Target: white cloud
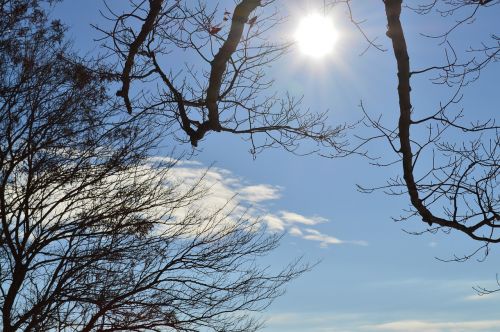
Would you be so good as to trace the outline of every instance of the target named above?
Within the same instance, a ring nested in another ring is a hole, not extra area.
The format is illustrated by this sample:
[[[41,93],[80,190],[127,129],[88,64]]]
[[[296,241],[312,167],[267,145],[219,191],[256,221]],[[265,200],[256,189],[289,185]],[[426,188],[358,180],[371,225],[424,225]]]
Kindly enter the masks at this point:
[[[289,231],[290,234],[294,236],[302,236],[303,234],[303,232],[297,227],[291,227]]]
[[[243,200],[256,203],[269,200],[274,200],[280,198],[280,188],[265,184],[261,184],[259,185],[255,185],[243,187],[239,190],[239,194]]]
[[[499,299],[500,295],[499,293],[488,293],[490,294],[485,294],[479,295],[481,294],[476,294],[468,296],[465,297],[464,300],[469,301],[483,301],[488,300]]]
[[[344,313],[322,312],[284,312],[267,315],[266,324],[270,331],[281,331],[294,332],[298,331],[317,332],[353,332],[360,321],[363,321],[363,315],[358,313]]]
[[[427,332],[457,332],[480,331],[491,331],[500,329],[500,320],[480,320],[472,321],[450,322],[437,322],[418,320],[401,320],[387,323],[363,326],[365,329],[377,331],[393,331],[416,332],[426,331]]]
[[[337,238],[322,233],[316,230],[307,228],[309,229],[305,229],[306,234],[303,237],[304,239],[309,240],[316,241],[320,242],[320,246],[323,247],[328,247],[329,245],[346,243],[345,242]]]
[[[320,216],[306,216],[299,213],[285,210],[271,211],[266,203],[281,198],[283,188],[269,184],[249,184],[243,179],[234,175],[231,171],[215,167],[207,168],[195,161],[189,161],[189,163],[178,163],[169,171],[175,183],[179,184],[186,191],[195,186],[203,186],[207,191],[202,200],[194,202],[194,206],[186,206],[178,210],[177,216],[181,217],[195,208],[208,213],[222,209],[236,217],[243,215],[248,218],[260,220],[265,223],[270,231],[287,232],[292,235],[303,239],[318,242],[321,247],[337,244],[348,243],[360,245],[367,245],[362,241],[344,241],[337,238],[320,232],[312,227],[329,220]],[[202,181],[198,184],[200,177],[204,177]],[[304,230],[300,227],[309,227]]]
[[[172,217],[176,220],[183,220],[194,213],[208,217],[215,213],[224,218],[225,222],[231,223],[242,217],[254,221],[259,220],[267,226],[270,231],[279,232],[286,232],[293,236],[306,240],[318,242],[321,247],[346,243],[364,245],[364,241],[345,241],[321,232],[313,227],[329,220],[320,216],[306,216],[299,213],[285,210],[272,211],[267,202],[281,198],[282,188],[268,184],[249,184],[243,179],[234,175],[231,171],[221,168],[213,167],[207,168],[197,161],[192,160],[184,161],[179,161],[166,157],[155,157],[148,160],[149,164],[141,166],[136,169],[113,175],[106,179],[110,184],[98,188],[106,191],[106,196],[112,198],[114,192],[119,190],[123,186],[137,182],[144,182],[151,181],[152,185],[162,184],[172,189],[171,195],[173,200],[183,197],[181,201],[169,207],[158,206],[148,212],[155,218]],[[80,199],[80,206],[71,208],[71,213],[78,214],[83,209],[94,204],[92,199]],[[51,195],[51,199],[56,203],[61,195],[71,188],[61,188],[57,194]],[[205,228],[199,224],[196,228],[185,230],[184,234],[193,234]],[[53,209],[54,216],[66,210],[66,204],[58,204],[58,209]],[[15,188],[10,187],[6,189],[12,191],[10,196],[14,198]],[[51,218],[47,218],[47,222],[51,223]],[[107,207],[101,203],[103,209]]]
[[[314,225],[328,221],[328,219],[322,217],[316,216],[310,217],[306,217],[302,215],[293,212],[287,211],[280,211],[280,215],[283,220],[288,223],[297,223],[307,225]]]
[[[372,323],[385,313],[380,312],[375,314],[357,313],[344,313],[322,312],[311,313],[295,312],[283,312],[270,315],[267,321],[267,325],[273,330],[282,331],[311,331],[318,332],[357,331],[376,332],[380,331],[387,332],[483,332],[500,331],[500,320],[439,321],[425,320],[399,320],[383,323]]]
[[[262,217],[262,220],[266,222],[267,226],[272,230],[276,230],[281,231],[285,230],[285,226],[282,220],[273,215],[266,215]]]

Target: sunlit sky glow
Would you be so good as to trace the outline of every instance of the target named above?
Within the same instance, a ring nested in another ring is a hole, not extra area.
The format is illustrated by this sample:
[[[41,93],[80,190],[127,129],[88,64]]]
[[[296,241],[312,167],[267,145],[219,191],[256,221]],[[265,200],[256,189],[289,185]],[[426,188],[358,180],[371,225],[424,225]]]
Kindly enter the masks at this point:
[[[338,38],[338,34],[330,17],[316,13],[311,13],[301,19],[295,33],[295,38],[299,48],[303,54],[318,59],[323,57],[329,54],[333,51]]]

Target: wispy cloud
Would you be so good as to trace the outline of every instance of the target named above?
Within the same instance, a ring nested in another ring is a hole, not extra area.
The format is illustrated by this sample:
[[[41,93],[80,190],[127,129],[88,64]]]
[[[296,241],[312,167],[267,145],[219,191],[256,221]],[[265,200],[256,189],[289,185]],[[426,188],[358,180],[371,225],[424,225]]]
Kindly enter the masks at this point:
[[[379,317],[384,313],[342,313],[324,312],[312,313],[290,312],[288,313],[279,313],[268,316],[267,325],[274,331],[294,331],[335,332],[339,331],[360,332],[376,332],[380,331],[387,332],[483,332],[500,331],[500,320],[470,320],[464,321],[440,320],[421,320],[415,319],[401,320],[397,320],[386,322],[380,322]]]
[[[269,316],[266,321],[266,325],[268,326],[270,331],[295,331],[322,332],[353,332],[352,327],[353,327],[352,323],[362,321],[364,317],[360,314],[352,313],[332,313],[328,312],[324,313],[320,312],[316,313],[300,312],[286,312],[284,313],[277,313]]]
[[[315,229],[307,228],[302,236],[304,239],[309,240],[320,242],[320,246],[325,248],[333,244],[351,244],[363,246],[367,246],[368,244],[366,241],[354,240],[345,241],[347,240],[341,240],[335,237],[324,234]]]
[[[303,236],[303,232],[297,227],[291,227],[289,231],[290,234],[294,236]]]
[[[498,293],[491,293],[489,294],[475,294],[468,296],[467,296],[463,299],[466,301],[485,301],[492,300],[496,299],[497,301],[500,297],[500,294]]]
[[[317,241],[319,242],[321,247],[326,247],[333,244],[340,244],[345,243],[345,242],[337,238],[322,233],[314,229],[307,228],[306,230],[305,228],[305,233],[302,237],[307,240]]]
[[[240,187],[239,194],[242,199],[247,201],[256,203],[270,200],[274,200],[280,198],[280,189],[275,186],[265,184],[255,185]]]
[[[273,215],[268,214],[263,216],[262,219],[268,226],[271,230],[284,231],[285,229],[285,225],[281,219]]]
[[[419,320],[400,320],[402,321],[397,321],[380,324],[363,326],[364,329],[375,331],[393,331],[416,332],[426,331],[427,332],[458,332],[481,331],[491,331],[500,329],[500,320],[482,320],[454,322],[439,322]]]
[[[222,208],[236,215],[244,215],[248,218],[259,220],[266,224],[270,231],[287,232],[292,235],[303,239],[318,242],[321,247],[347,243],[361,245],[366,245],[365,241],[347,241],[339,239],[331,235],[325,234],[313,227],[328,222],[328,219],[317,215],[310,216],[304,215],[297,211],[292,211],[281,209],[274,211],[268,203],[277,200],[282,197],[284,188],[270,184],[249,184],[247,180],[237,176],[232,172],[226,169],[215,167],[208,168],[196,161],[179,162],[171,169],[170,173],[176,183],[188,190],[195,185],[206,187],[207,192],[202,201],[196,202],[196,209],[203,211],[215,211]],[[180,215],[193,208],[191,205],[179,210]],[[202,176],[204,181],[198,183]]]
[[[280,211],[279,213],[281,218],[287,223],[291,223],[289,224],[296,223],[306,225],[316,225],[320,223],[323,223],[328,221],[328,219],[318,216],[307,217],[293,212],[285,211]]]

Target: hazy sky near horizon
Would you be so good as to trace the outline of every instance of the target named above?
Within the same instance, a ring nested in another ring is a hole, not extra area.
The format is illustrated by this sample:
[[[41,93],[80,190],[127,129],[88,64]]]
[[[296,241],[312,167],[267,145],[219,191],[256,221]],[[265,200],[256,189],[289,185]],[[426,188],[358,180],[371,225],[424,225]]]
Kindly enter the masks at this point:
[[[296,156],[279,149],[266,150],[253,159],[249,152],[250,146],[239,137],[226,134],[210,134],[200,145],[200,149],[191,161],[179,165],[178,175],[190,178],[212,164],[208,180],[216,184],[213,200],[227,199],[236,194],[238,202],[274,230],[286,233],[280,248],[262,263],[280,267],[299,255],[312,262],[321,261],[314,269],[289,285],[286,294],[277,300],[263,315],[267,320],[265,332],[309,331],[313,332],[428,331],[433,332],[500,331],[500,294],[478,297],[471,287],[478,286],[495,288],[500,256],[494,246],[485,262],[472,259],[464,263],[445,263],[437,260],[470,253],[479,245],[457,233],[413,236],[401,230],[423,230],[423,225],[416,219],[403,223],[395,223],[391,217],[398,217],[409,204],[407,197],[388,196],[381,192],[366,194],[358,192],[355,185],[377,186],[399,171],[399,167],[383,168],[371,166],[367,160],[356,156],[340,159],[327,159],[316,155]],[[275,89],[304,97],[303,106],[314,111],[328,110],[331,125],[361,119],[360,100],[371,115],[382,114],[388,123],[394,124],[398,114],[395,61],[390,49],[390,40],[385,36],[386,20],[382,1],[357,1],[353,8],[356,19],[366,19],[365,31],[389,50],[382,52],[372,49],[360,56],[367,44],[349,21],[345,8],[340,6],[327,11],[338,31],[338,40],[332,53],[322,60],[309,58],[295,48],[269,68],[269,76],[276,79]],[[420,33],[437,34],[445,30],[452,21],[434,16],[422,17],[405,9],[402,18],[405,28],[413,69],[443,63],[443,50],[438,41],[423,37]],[[75,49],[82,54],[96,52],[99,45],[92,40],[99,35],[89,24],[107,25],[98,12],[103,8],[102,0],[73,1],[66,0],[56,5],[53,14],[69,26],[68,36],[74,40]],[[467,116],[498,119],[500,100],[498,80],[500,69],[497,63],[493,63],[482,74],[481,80],[467,87],[462,104]],[[323,12],[323,1],[278,0],[275,5],[288,20],[273,32],[289,39],[301,18],[309,12]],[[478,46],[481,38],[499,32],[499,5],[479,17],[475,24],[454,37],[458,44],[467,41],[473,46]],[[413,83],[413,107],[435,109],[452,91],[432,84],[424,76]],[[370,146],[371,152],[383,156],[389,155],[387,143],[379,142]],[[234,8],[233,1],[222,1],[221,8]],[[119,0],[108,0],[112,4]]]

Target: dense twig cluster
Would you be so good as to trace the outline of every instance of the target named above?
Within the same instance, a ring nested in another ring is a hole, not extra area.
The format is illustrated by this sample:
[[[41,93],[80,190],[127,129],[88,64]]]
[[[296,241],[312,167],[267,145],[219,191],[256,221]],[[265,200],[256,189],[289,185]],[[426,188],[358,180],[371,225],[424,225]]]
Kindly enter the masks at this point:
[[[268,234],[256,221],[232,214],[225,209],[208,212],[195,209],[193,203],[204,198],[205,192],[198,183],[186,191],[169,172],[175,163],[166,159],[149,159],[148,155],[155,146],[157,129],[148,112],[137,112],[132,116],[126,115],[107,93],[108,76],[99,75],[104,70],[71,54],[63,38],[64,29],[58,21],[49,22],[39,2],[31,0],[4,1],[0,2],[0,110],[0,320],[2,331],[242,331],[254,331],[260,324],[251,317],[250,312],[263,309],[282,292],[282,286],[305,270],[294,263],[279,272],[257,266],[256,259],[277,247],[279,236]]]

